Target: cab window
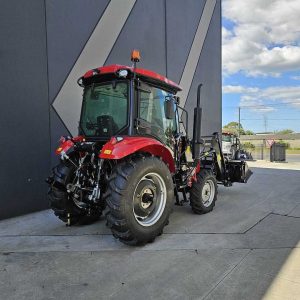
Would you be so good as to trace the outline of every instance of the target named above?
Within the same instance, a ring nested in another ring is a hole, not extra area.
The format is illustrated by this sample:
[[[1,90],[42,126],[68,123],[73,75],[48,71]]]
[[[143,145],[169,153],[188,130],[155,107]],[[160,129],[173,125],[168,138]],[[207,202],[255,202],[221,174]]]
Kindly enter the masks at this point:
[[[166,97],[170,98],[171,94],[161,89],[147,85],[147,91],[141,90],[139,99],[138,108],[138,115],[140,119],[144,121],[148,124],[147,128],[141,127],[139,129],[140,134],[148,134],[152,135],[156,137],[164,143],[171,146],[172,142],[173,136],[177,131],[176,104],[174,103],[175,118],[171,119],[167,119],[165,113],[165,105]]]

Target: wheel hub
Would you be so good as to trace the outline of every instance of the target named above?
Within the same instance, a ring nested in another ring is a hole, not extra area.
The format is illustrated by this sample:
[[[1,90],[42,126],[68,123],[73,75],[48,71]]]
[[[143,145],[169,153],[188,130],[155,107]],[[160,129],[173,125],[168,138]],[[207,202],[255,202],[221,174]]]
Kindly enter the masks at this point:
[[[208,180],[204,185],[202,191],[202,199],[204,206],[208,207],[213,201],[215,194],[215,188],[214,184],[212,180]]]
[[[152,190],[150,188],[146,188],[143,192],[142,196],[141,197],[141,205],[143,209],[148,209],[153,203],[154,194]]]
[[[203,188],[203,197],[204,201],[205,201],[209,200],[211,192],[211,188],[209,184],[210,183],[205,183],[204,187]]]
[[[156,201],[157,201],[156,188],[153,182],[149,180],[143,180],[138,186],[135,194],[134,203],[134,210],[137,215],[142,218],[144,218],[148,216],[155,209]]]
[[[134,216],[138,223],[143,226],[150,226],[157,222],[161,216],[164,210],[166,203],[166,193],[167,195],[166,187],[164,181],[161,176],[156,173],[148,173],[139,181],[135,190],[133,198],[133,210]]]

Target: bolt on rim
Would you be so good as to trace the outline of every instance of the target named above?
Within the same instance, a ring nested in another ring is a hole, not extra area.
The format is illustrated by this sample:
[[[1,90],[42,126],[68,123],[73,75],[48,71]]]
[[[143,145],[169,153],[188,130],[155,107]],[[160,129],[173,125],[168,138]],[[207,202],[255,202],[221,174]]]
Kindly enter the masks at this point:
[[[206,207],[209,207],[212,203],[215,196],[215,186],[214,182],[210,179],[206,181],[203,187],[202,192],[203,205]]]
[[[165,183],[163,179],[159,174],[155,173],[148,173],[140,179],[135,189],[133,197],[133,213],[136,220],[139,224],[145,227],[151,226],[158,222],[162,215],[164,211],[166,204],[167,191]]]

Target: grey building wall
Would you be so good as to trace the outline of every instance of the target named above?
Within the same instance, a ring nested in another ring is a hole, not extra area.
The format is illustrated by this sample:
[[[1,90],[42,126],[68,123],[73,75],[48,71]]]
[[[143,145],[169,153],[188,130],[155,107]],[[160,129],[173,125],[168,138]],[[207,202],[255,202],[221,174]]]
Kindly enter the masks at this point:
[[[50,143],[48,89],[46,43],[45,10],[44,1],[27,1],[12,0],[8,1],[1,1],[0,10],[0,97],[1,101],[0,118],[1,137],[0,142],[0,219],[44,208],[48,205],[45,196],[46,186],[44,182],[50,167]]]
[[[82,92],[75,81],[88,69],[111,64],[130,64],[129,54],[134,47],[141,51],[142,59],[139,67],[147,68],[162,74],[182,85],[185,90],[180,96],[185,107],[191,114],[196,101],[196,89],[199,82],[204,83],[202,102],[203,110],[203,133],[208,134],[221,129],[221,0],[94,0],[41,0],[1,1],[0,20],[0,38],[5,42],[0,44],[0,70],[2,108],[0,112],[0,123],[2,128],[0,182],[0,219],[42,209],[47,207],[46,194],[47,186],[42,182],[58,159],[53,154],[61,135],[76,134],[81,102]]]

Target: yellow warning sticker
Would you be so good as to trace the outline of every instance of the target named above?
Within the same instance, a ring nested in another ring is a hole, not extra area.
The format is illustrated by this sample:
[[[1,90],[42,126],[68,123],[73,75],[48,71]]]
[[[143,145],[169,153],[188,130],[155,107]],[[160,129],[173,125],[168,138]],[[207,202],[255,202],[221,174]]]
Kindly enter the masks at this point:
[[[106,149],[104,152],[104,154],[111,154],[112,152],[112,150]]]

